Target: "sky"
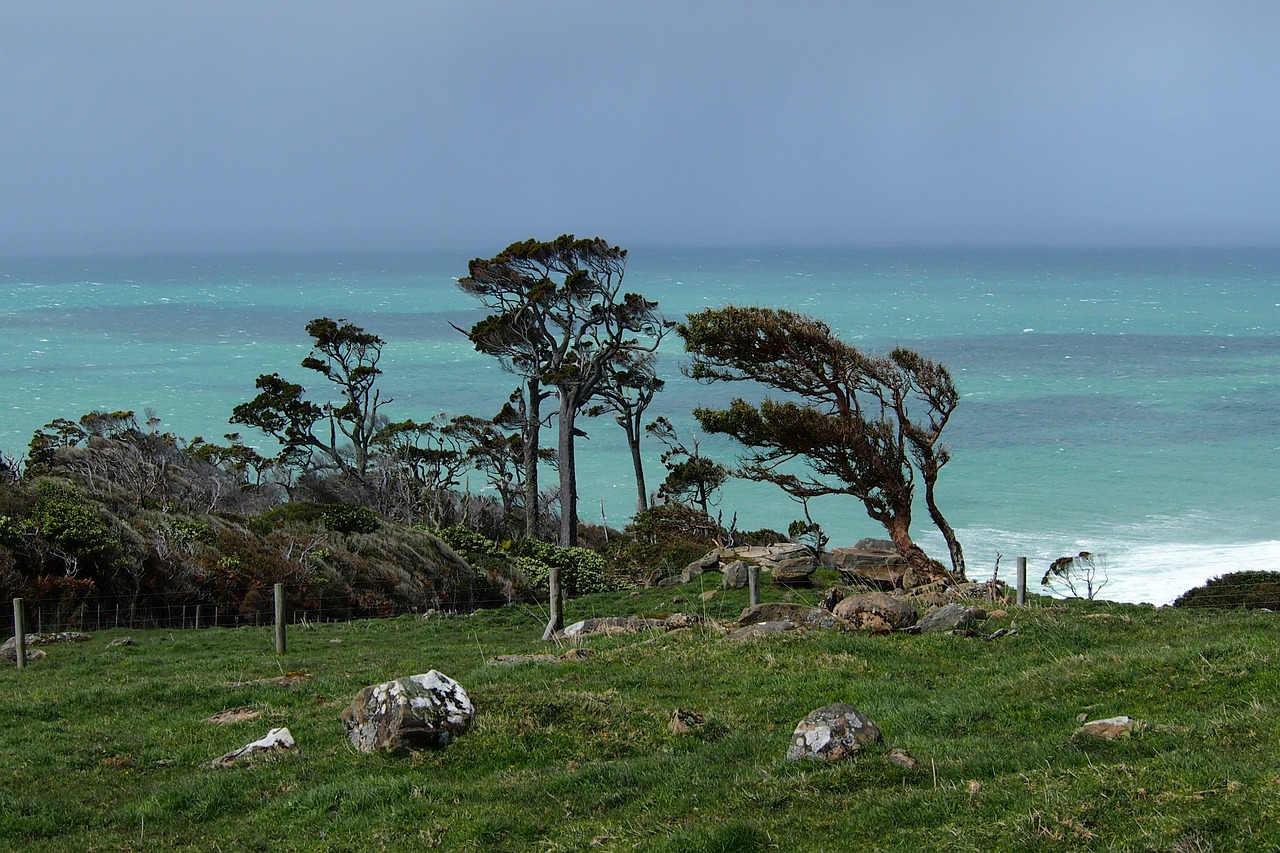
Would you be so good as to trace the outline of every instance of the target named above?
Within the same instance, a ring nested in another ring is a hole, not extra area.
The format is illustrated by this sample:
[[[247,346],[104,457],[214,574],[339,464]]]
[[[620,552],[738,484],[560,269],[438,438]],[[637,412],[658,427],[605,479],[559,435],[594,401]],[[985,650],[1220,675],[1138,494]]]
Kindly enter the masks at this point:
[[[156,251],[458,248],[488,256],[518,238],[597,234],[619,245],[1277,245],[1280,235],[1280,5],[1272,0],[1052,0],[844,0],[840,2],[529,0],[208,0],[0,0],[0,255]]]

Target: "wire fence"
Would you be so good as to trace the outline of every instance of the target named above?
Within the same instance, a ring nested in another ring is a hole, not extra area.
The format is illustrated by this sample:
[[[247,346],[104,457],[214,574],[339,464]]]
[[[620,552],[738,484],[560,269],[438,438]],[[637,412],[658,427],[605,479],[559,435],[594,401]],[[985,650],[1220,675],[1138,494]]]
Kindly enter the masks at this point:
[[[35,633],[124,629],[199,629],[273,625],[275,618],[272,585],[258,585],[219,589],[216,595],[205,591],[180,594],[97,595],[76,596],[27,594],[23,598],[26,631]],[[286,602],[285,617],[287,624],[345,622],[359,619],[390,618],[450,609],[438,603],[405,601],[406,596],[383,584],[346,584],[326,596],[325,589],[314,584],[284,584]],[[1280,612],[1280,581],[1231,584],[1213,583],[1177,606],[1192,609],[1227,609],[1246,608]],[[0,607],[0,638],[14,635],[14,611],[9,605]],[[479,607],[500,606],[511,602],[504,598],[477,603]]]
[[[273,586],[253,586],[221,590],[217,599],[211,596],[95,595],[79,599],[23,597],[25,629],[31,633],[45,633],[65,631],[94,631],[114,629],[198,629],[272,625],[275,621]],[[384,586],[350,586],[328,600],[311,586],[285,584],[285,620],[289,624],[340,622],[372,618],[390,618],[442,609],[428,604],[407,602],[393,598]],[[11,606],[0,607],[0,636],[14,635],[14,612]],[[508,603],[504,600],[488,602],[495,605]]]

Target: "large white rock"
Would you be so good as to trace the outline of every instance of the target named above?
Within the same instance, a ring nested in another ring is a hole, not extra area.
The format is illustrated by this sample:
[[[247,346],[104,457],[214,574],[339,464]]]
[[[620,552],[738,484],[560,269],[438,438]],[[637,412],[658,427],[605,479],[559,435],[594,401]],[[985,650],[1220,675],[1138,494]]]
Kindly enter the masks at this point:
[[[474,708],[465,690],[454,680],[432,669],[426,673],[363,688],[342,715],[349,741],[360,751],[401,750],[441,747],[468,730],[474,717]]]

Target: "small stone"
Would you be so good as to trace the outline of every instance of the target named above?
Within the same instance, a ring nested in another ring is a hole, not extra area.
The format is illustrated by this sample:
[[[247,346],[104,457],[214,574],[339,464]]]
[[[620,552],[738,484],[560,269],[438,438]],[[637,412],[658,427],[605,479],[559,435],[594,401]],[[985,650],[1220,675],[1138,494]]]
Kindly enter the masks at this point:
[[[676,708],[668,725],[669,730],[673,735],[677,735],[690,733],[693,729],[702,725],[705,719],[703,715],[691,710]]]
[[[588,659],[596,653],[593,650],[585,648],[570,648],[560,656],[560,660],[565,661],[579,661]]]
[[[1147,726],[1143,723],[1126,716],[1119,716],[1110,718],[1088,722],[1078,728],[1076,734],[1108,740],[1131,736],[1133,732],[1142,730]]]
[[[717,590],[712,589],[705,591],[700,594],[699,599],[704,602],[713,600],[717,594]]]
[[[722,586],[726,589],[741,589],[747,587],[749,581],[748,574],[748,566],[746,562],[741,560],[736,560],[722,566]]]
[[[916,760],[905,749],[899,748],[895,748],[884,754],[883,758],[888,761],[909,770],[915,768],[917,764]]]
[[[1085,713],[1081,713],[1077,716],[1076,720],[1078,724],[1084,724],[1088,719],[1088,715]]]
[[[296,744],[291,734],[287,728],[277,728],[271,730],[262,738],[223,755],[216,759],[211,763],[213,767],[229,767],[241,762],[260,756],[282,752],[296,748]]]
[[[107,644],[107,648],[114,648],[134,645],[134,640],[129,635],[112,640]]]
[[[961,604],[952,603],[931,610],[919,621],[918,626],[920,633],[942,632],[967,629],[977,621],[971,609]]]

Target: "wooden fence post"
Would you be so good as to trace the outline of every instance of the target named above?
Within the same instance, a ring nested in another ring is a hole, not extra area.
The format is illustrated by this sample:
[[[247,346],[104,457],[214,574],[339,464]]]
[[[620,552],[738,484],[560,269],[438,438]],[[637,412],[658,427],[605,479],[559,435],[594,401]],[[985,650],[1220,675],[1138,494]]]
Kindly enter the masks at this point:
[[[1017,581],[1016,604],[1019,606],[1025,606],[1027,597],[1027,557],[1017,557]]]
[[[748,581],[750,601],[750,605],[753,606],[760,604],[760,567],[756,565],[748,565]]]
[[[284,586],[281,582],[274,585],[275,615],[275,644],[277,654],[282,655],[286,653],[285,616],[285,609]]]
[[[26,657],[25,626],[25,618],[24,603],[22,598],[13,598],[14,627],[16,646],[16,664],[18,669],[25,669]]]

